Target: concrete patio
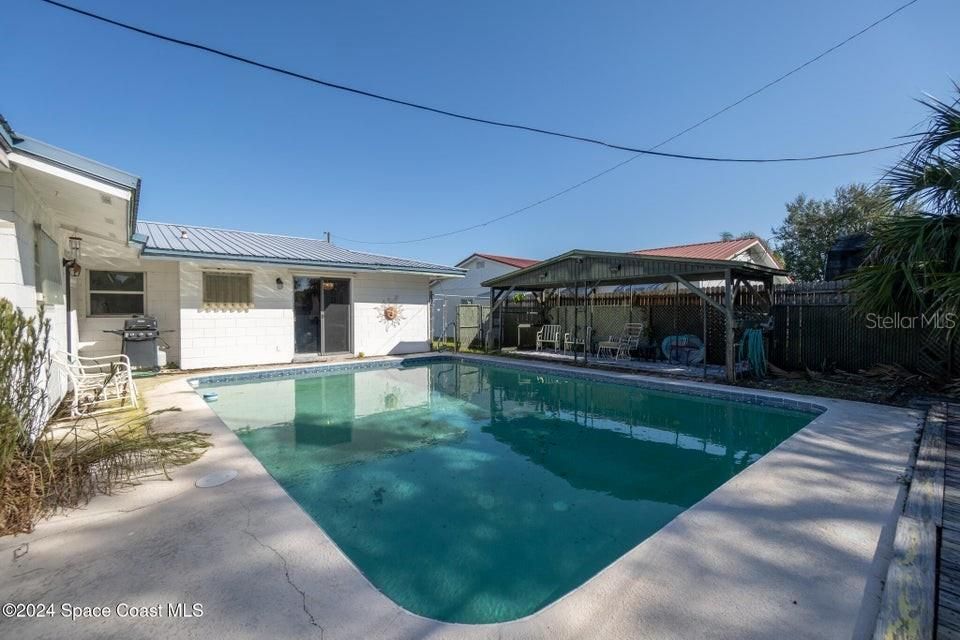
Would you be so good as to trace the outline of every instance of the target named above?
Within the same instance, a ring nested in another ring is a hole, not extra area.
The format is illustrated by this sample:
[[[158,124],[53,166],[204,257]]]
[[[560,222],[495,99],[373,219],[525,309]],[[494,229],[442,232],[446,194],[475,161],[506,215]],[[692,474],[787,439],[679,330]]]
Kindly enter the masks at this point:
[[[908,466],[920,414],[908,410],[851,402],[775,394],[816,403],[827,410],[809,425],[577,589],[537,613],[517,621],[488,625],[452,625],[409,614],[375,589],[316,524],[288,496],[187,383],[187,375],[158,378],[143,385],[150,409],[178,406],[182,411],[156,417],[159,429],[199,429],[211,433],[214,445],[198,462],[173,471],[174,481],[151,481],[119,495],[98,497],[85,508],[42,522],[33,534],[0,539],[4,560],[0,589],[4,601],[116,607],[120,603],[163,607],[163,616],[91,618],[0,619],[0,635],[12,638],[210,638],[586,638],[864,638],[871,634],[904,487],[899,479]],[[239,477],[219,487],[199,490],[194,483],[208,473],[235,468]],[[173,618],[166,615],[166,603],[203,604],[203,617]],[[636,375],[597,372],[606,379],[636,380]],[[666,381],[680,391],[695,383]],[[559,374],[569,367],[550,365]]]

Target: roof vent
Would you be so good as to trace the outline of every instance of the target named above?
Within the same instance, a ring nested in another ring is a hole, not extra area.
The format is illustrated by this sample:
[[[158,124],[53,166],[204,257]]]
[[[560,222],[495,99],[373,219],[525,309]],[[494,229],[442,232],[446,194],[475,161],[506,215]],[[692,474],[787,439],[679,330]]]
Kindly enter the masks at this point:
[[[184,229],[180,229],[180,239],[184,240],[188,239],[189,235],[188,231]]]
[[[103,204],[108,205],[112,204],[112,200],[110,196],[106,194],[102,193],[100,195],[101,201]]]

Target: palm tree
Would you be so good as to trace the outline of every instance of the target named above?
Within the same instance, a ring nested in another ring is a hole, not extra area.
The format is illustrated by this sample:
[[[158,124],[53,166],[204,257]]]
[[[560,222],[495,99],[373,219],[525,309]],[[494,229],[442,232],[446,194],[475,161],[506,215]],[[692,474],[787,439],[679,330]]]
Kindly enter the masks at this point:
[[[852,279],[860,313],[904,314],[948,317],[960,311],[960,84],[954,83],[958,98],[950,103],[931,97],[918,101],[930,110],[926,129],[917,135],[917,142],[900,162],[890,169],[883,179],[898,213],[877,226],[868,258]],[[949,341],[954,342],[960,331],[947,331]],[[960,323],[960,315],[954,315],[955,319]]]

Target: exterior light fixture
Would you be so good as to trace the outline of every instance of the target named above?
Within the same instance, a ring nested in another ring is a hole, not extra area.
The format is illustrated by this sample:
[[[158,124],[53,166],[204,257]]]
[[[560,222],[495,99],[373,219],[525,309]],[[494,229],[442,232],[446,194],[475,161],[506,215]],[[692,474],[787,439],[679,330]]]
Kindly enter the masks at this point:
[[[82,239],[77,236],[70,236],[68,239],[68,246],[67,257],[62,259],[63,266],[67,268],[69,275],[75,278],[79,277],[81,269],[78,261],[81,255],[81,245]]]
[[[275,281],[277,291],[278,290],[282,290],[284,286],[283,278],[277,277]]]
[[[539,277],[541,281],[542,280],[546,280],[546,279],[548,276],[548,272],[544,271],[546,272],[541,273]]]
[[[620,272],[622,268],[622,265],[618,264],[616,265],[611,265],[610,268],[610,272],[615,274]]]
[[[73,261],[78,261],[80,257],[81,253],[81,248],[82,238],[77,236],[70,236],[68,240],[69,244],[70,253]]]

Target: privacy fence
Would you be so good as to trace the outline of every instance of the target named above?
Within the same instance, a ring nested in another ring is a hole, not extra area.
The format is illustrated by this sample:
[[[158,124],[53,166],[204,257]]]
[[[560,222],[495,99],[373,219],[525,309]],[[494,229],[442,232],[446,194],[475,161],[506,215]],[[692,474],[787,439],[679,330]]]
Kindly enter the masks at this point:
[[[765,332],[768,360],[786,370],[811,370],[838,369],[856,371],[880,364],[898,364],[912,370],[953,377],[960,375],[960,351],[946,340],[948,319],[899,316],[882,318],[854,314],[853,299],[844,281],[821,283],[799,283],[775,286],[771,293],[772,328]],[[593,294],[585,306],[582,294],[578,297],[571,291],[546,297],[543,305],[531,297],[510,299],[493,312],[500,314],[497,324],[502,324],[503,347],[532,347],[536,326],[559,323],[565,332],[584,334],[587,326],[592,329],[592,342],[620,334],[626,322],[649,321],[652,342],[659,344],[669,335],[689,334],[706,340],[708,363],[723,364],[725,341],[723,314],[684,288],[671,285],[662,288]],[[737,318],[745,326],[757,326],[766,316],[766,299],[761,286],[753,290],[742,287],[735,290]],[[482,347],[489,307],[470,304],[462,313],[465,327],[460,345]],[[723,305],[724,287],[705,287],[706,294]]]

